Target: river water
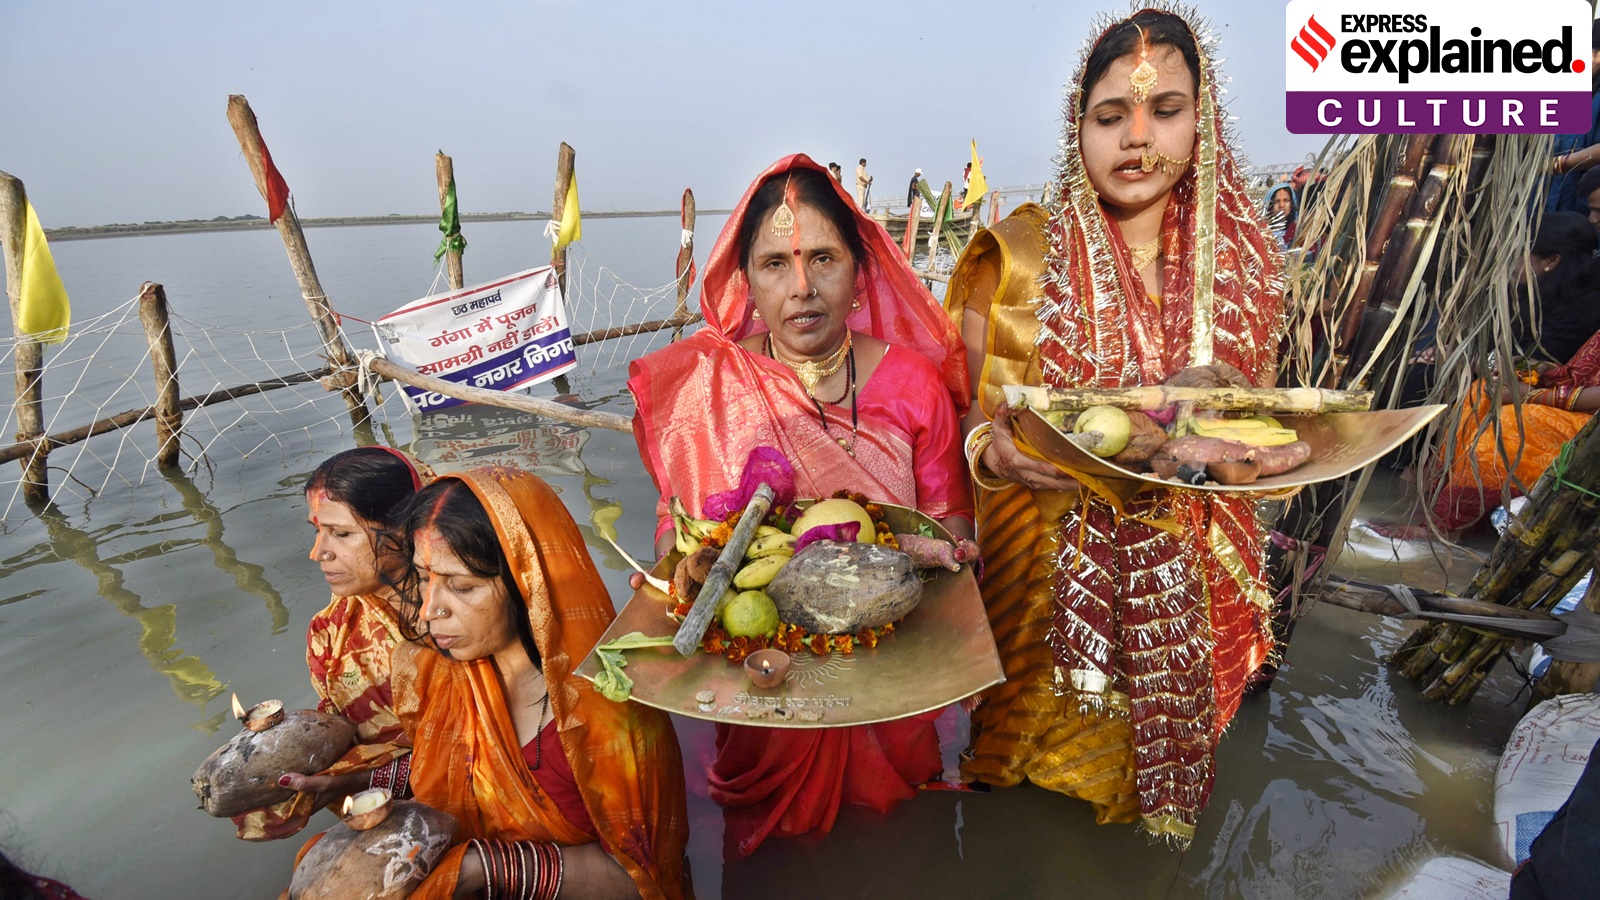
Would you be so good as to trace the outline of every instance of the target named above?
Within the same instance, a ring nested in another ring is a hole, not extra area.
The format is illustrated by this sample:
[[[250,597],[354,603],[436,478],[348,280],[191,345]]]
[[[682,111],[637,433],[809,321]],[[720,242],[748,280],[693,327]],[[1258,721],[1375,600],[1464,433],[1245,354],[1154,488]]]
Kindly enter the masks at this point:
[[[328,596],[313,564],[298,484],[320,459],[356,443],[340,402],[316,388],[282,391],[193,419],[207,452],[181,475],[161,475],[143,465],[152,442],[148,424],[54,457],[98,495],[53,472],[62,500],[39,511],[11,503],[0,539],[0,849],[33,870],[66,880],[95,900],[184,897],[273,899],[287,883],[297,840],[260,845],[235,840],[230,823],[197,812],[187,779],[201,759],[233,733],[227,695],[312,704],[304,666],[304,627]],[[1216,787],[1193,846],[1182,854],[1149,842],[1129,826],[1097,827],[1087,806],[1029,786],[986,793],[928,791],[885,816],[850,809],[822,841],[773,841],[742,862],[724,852],[720,811],[704,797],[706,725],[679,719],[691,796],[691,860],[699,897],[1383,897],[1427,856],[1450,853],[1499,862],[1491,811],[1494,764],[1525,700],[1514,699],[1519,682],[1503,669],[1465,710],[1428,705],[1377,661],[1405,636],[1401,624],[1321,606],[1302,621],[1274,689],[1246,702],[1218,752]],[[53,247],[80,321],[126,301],[146,278],[163,282],[180,322],[183,392],[252,380],[250,359],[285,355],[269,332],[305,322],[305,312],[275,233],[263,231],[62,242]],[[622,546],[647,555],[656,496],[628,436],[557,427],[499,409],[465,408],[414,421],[389,393],[380,418],[386,438],[413,447],[445,471],[490,459],[532,467],[559,489],[580,526],[615,513]],[[308,235],[326,290],[340,312],[370,320],[429,291],[437,232],[423,225],[317,229]],[[638,291],[625,285],[668,285],[680,233],[675,218],[587,222],[575,319],[580,331],[598,318],[638,321],[671,312],[671,290]],[[469,282],[538,265],[547,244],[535,222],[473,224],[466,261]],[[629,414],[624,362],[665,340],[660,336],[582,347],[573,387],[587,406]],[[1383,548],[1340,564],[1365,578],[1461,587],[1471,561],[1458,559],[1448,571],[1425,558],[1398,569]],[[134,332],[99,349],[78,391],[88,397],[141,373],[142,339]],[[591,549],[617,602],[627,597],[623,562],[589,530]],[[315,341],[304,328],[289,339],[302,359]],[[701,246],[708,246],[721,220],[701,220]],[[70,402],[60,426],[84,424]]]

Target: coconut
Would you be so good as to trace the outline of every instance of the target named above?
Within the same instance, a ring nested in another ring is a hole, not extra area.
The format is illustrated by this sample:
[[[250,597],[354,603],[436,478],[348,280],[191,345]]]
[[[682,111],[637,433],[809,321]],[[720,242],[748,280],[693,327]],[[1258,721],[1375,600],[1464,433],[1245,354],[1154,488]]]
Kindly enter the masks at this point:
[[[841,524],[854,521],[861,525],[856,539],[863,542],[874,542],[877,534],[871,518],[862,506],[849,499],[835,498],[820,501],[807,508],[794,523],[790,532],[797,537],[802,536],[813,527]]]
[[[355,727],[344,718],[314,710],[296,710],[285,713],[282,722],[260,731],[244,730],[208,756],[190,779],[202,809],[214,817],[230,817],[290,799],[295,792],[277,784],[284,773],[314,774],[325,770],[355,743]]]
[[[415,801],[397,801],[379,823],[364,830],[354,829],[344,822],[332,827],[306,852],[295,869],[289,890],[290,900],[400,900],[412,894],[448,850],[459,825],[455,817]]]
[[[766,589],[782,620],[818,634],[853,634],[864,628],[877,627],[896,621],[911,611],[922,598],[923,585],[908,554],[882,545],[821,540],[806,547],[786,564]]]
[[[1111,457],[1121,452],[1127,445],[1132,433],[1132,424],[1127,413],[1119,408],[1110,406],[1094,406],[1085,410],[1077,417],[1073,433],[1085,435],[1099,435],[1099,441],[1082,445],[1097,457]]]

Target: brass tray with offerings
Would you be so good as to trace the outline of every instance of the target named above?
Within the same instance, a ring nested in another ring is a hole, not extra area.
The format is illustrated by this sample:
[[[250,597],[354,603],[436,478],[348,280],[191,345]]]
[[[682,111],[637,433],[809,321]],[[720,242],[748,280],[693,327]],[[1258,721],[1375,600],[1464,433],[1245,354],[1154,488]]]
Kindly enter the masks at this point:
[[[765,727],[810,728],[871,724],[937,710],[1004,680],[998,653],[970,564],[957,571],[926,569],[920,603],[873,647],[858,644],[850,654],[794,653],[786,681],[774,688],[757,688],[742,665],[703,651],[686,658],[671,646],[646,646],[626,650],[626,673],[633,681],[630,699],[667,712],[704,720]],[[636,591],[600,640],[601,647],[637,631],[649,637],[672,637],[679,624],[669,613],[672,597],[648,583]],[[944,540],[950,537],[938,523],[916,510],[879,502],[885,523],[896,533],[916,533],[922,525]],[[602,669],[596,649],[577,668],[577,674],[593,682]],[[669,580],[682,555],[675,550],[659,561],[652,574]]]

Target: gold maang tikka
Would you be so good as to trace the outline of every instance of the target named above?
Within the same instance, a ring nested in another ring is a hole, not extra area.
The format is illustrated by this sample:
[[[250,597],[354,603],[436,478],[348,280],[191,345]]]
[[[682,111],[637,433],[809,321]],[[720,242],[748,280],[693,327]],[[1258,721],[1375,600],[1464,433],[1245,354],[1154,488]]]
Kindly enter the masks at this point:
[[[1129,76],[1129,81],[1134,105],[1142,105],[1157,84],[1158,72],[1148,59],[1148,45],[1145,34],[1139,25],[1133,24],[1139,34],[1140,50],[1140,61]],[[1151,171],[1147,167],[1144,171]]]
[[[783,196],[780,204],[774,212],[771,219],[771,229],[774,236],[785,237],[789,236],[794,232],[795,216],[787,201],[790,193],[790,180],[786,178]]]

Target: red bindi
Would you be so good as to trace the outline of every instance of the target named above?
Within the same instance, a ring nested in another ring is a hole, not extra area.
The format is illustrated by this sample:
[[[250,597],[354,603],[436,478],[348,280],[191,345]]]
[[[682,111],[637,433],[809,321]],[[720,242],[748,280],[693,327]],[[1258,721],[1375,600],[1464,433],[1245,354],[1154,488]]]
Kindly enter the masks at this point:
[[[797,248],[792,251],[793,255],[797,257],[801,255],[801,250]]]

